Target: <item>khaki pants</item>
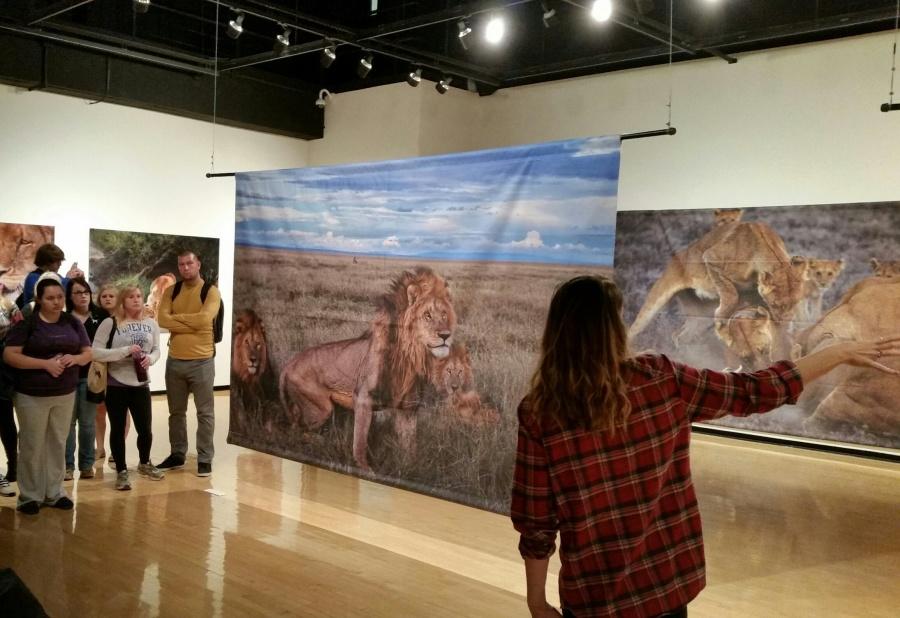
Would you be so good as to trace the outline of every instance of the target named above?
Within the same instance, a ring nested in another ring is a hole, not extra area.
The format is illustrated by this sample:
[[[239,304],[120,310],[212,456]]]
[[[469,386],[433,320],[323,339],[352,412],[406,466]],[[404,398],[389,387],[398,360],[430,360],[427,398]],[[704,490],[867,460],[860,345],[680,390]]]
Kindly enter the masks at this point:
[[[65,449],[71,421],[75,392],[60,396],[36,397],[16,392],[14,404],[19,426],[19,452],[17,481],[19,490],[18,505],[33,501],[51,505],[67,495],[62,485],[65,473]]]
[[[185,458],[188,448],[186,417],[188,395],[192,393],[198,417],[198,426],[196,439],[197,445],[198,463],[211,463],[214,455],[214,444],[213,439],[215,422],[213,385],[215,369],[215,358],[196,360],[180,360],[169,357],[167,360],[165,378],[169,413],[169,436],[171,452]]]

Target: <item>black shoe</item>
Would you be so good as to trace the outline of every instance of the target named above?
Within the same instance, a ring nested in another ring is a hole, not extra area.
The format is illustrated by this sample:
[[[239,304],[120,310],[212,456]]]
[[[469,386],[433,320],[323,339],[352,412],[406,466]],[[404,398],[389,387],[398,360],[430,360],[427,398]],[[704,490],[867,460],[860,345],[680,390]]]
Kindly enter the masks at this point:
[[[52,508],[63,510],[69,510],[73,509],[74,505],[73,501],[66,496],[60,498],[55,502],[49,506]]]
[[[31,501],[23,503],[17,506],[17,511],[21,512],[28,515],[35,515],[39,513],[40,507],[39,503],[35,501]]]
[[[168,456],[165,460],[156,466],[158,469],[165,470],[173,470],[183,468],[185,461],[184,457],[173,453]]]
[[[211,463],[198,462],[198,466],[197,477],[207,477],[211,475],[212,469]]]

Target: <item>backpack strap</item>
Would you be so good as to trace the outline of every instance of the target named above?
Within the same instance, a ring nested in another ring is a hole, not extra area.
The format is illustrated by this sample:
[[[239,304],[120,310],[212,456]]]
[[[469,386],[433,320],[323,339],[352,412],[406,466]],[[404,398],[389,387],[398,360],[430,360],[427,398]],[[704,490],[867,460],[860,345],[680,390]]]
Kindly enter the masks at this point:
[[[106,345],[106,349],[111,349],[113,339],[117,329],[117,324],[116,320],[114,316],[109,316],[112,320],[112,326]]]
[[[173,303],[175,299],[180,293],[183,285],[183,280],[179,280],[174,285],[173,287],[172,298]]]

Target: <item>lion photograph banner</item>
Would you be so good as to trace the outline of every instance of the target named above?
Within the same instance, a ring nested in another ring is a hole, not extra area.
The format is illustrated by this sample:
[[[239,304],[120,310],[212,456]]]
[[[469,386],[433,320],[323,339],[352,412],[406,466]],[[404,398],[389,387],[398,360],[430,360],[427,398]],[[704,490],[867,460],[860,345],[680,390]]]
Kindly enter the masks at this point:
[[[625,296],[625,317],[634,351],[651,350],[692,365],[717,369],[759,370],[777,360],[798,357],[845,340],[869,340],[897,334],[900,319],[900,202],[736,209],[623,212],[618,213],[614,271]],[[900,448],[900,379],[871,369],[845,366],[820,379],[804,392],[796,406],[785,406],[771,413],[742,418],[726,417],[713,424],[733,430],[839,442],[866,447]],[[884,363],[900,370],[900,362],[893,360]]]
[[[611,274],[619,165],[619,137],[602,137],[397,161],[237,174],[234,315],[229,442],[257,450],[499,512],[507,512],[514,462],[517,425],[516,410],[535,367],[547,307],[553,290],[560,282],[579,274]]]
[[[0,223],[0,297],[5,303],[13,302],[22,293],[24,281],[28,273],[35,269],[34,258],[37,250],[40,246],[54,241],[54,226],[10,223]]]

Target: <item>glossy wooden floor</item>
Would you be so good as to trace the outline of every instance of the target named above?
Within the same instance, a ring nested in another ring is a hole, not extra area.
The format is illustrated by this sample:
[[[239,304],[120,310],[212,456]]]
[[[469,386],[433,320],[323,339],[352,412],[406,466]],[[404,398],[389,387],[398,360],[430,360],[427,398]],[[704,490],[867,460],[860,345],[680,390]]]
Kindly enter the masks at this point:
[[[34,518],[15,513],[15,498],[0,498],[0,566],[13,566],[52,616],[526,616],[522,567],[516,549],[517,538],[506,518],[226,445],[227,394],[216,397],[219,425],[214,474],[209,480],[194,476],[195,465],[157,482],[136,478],[132,492],[115,492],[113,473],[105,466],[99,478],[71,483],[77,508],[70,513],[46,509]],[[900,468],[893,464],[696,436],[693,451],[694,473],[703,512],[708,562],[708,588],[689,606],[692,617],[800,616],[897,617],[900,604]],[[155,461],[168,453],[165,402],[154,398]],[[128,462],[136,464],[136,449],[131,435]]]

